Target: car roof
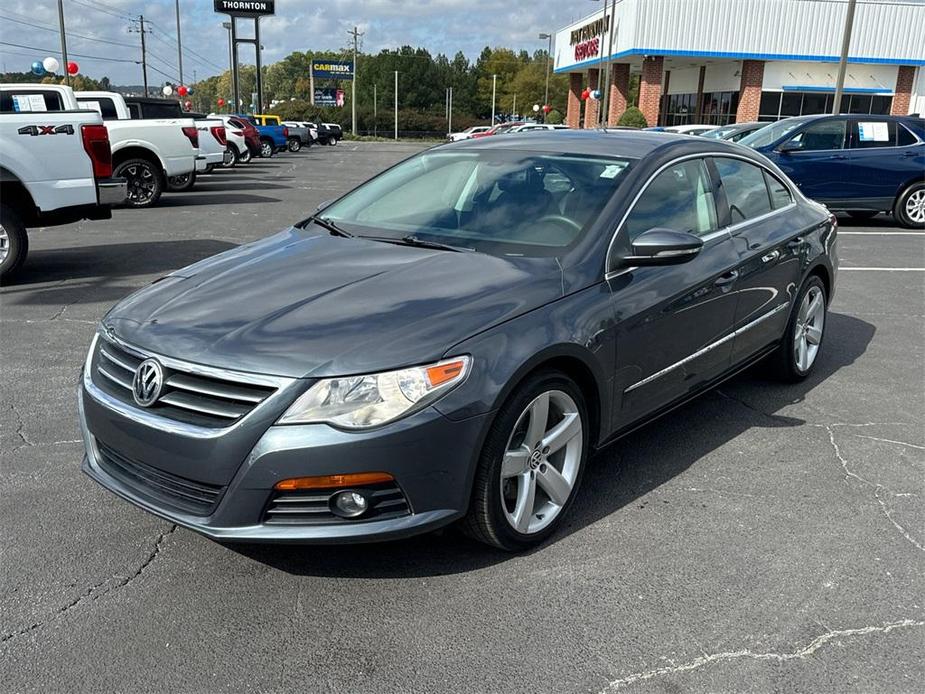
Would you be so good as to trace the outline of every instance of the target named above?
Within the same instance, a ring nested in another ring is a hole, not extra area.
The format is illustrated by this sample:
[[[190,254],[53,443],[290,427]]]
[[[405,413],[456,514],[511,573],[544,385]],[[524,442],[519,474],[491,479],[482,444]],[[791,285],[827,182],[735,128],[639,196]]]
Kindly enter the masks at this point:
[[[541,153],[603,155],[640,159],[659,149],[688,148],[694,147],[705,152],[719,150],[742,154],[742,147],[722,141],[698,138],[667,132],[635,130],[569,129],[553,130],[537,130],[526,133],[515,133],[500,137],[479,138],[444,144],[440,148],[465,149],[497,149],[522,150]]]

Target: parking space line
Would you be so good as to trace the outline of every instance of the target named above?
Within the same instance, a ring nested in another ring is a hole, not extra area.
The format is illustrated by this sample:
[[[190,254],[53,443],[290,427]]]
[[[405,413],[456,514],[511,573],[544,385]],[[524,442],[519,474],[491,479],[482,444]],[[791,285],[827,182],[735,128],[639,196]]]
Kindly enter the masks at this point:
[[[881,267],[840,267],[838,271],[873,271],[896,272],[925,272],[925,268],[903,268]]]
[[[925,236],[925,232],[911,231],[887,231],[879,232],[843,231],[839,231],[839,236],[847,235],[858,236]]]

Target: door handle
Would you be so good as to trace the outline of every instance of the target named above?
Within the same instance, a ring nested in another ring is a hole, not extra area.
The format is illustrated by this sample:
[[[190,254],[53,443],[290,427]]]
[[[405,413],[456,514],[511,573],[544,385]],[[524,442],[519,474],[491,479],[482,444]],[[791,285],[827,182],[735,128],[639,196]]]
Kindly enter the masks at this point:
[[[847,160],[848,157],[845,155],[834,155],[828,158],[831,160]]]
[[[788,249],[793,250],[797,249],[802,245],[804,241],[804,237],[796,237],[790,241],[787,245]]]
[[[739,275],[738,271],[731,271],[717,278],[714,284],[719,287],[727,285],[733,282],[737,279]]]
[[[761,259],[763,263],[767,264],[777,260],[780,256],[780,250],[773,250],[773,251],[763,256]]]
[[[910,151],[906,151],[901,154],[902,159],[903,158],[911,158],[915,156],[916,156],[916,152]]]

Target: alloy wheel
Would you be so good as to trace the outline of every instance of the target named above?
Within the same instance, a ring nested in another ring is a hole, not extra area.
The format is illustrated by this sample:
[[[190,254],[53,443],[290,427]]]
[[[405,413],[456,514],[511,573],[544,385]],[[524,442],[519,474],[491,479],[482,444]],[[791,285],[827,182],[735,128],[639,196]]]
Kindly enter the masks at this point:
[[[817,286],[813,286],[806,293],[801,303],[794,327],[794,357],[797,368],[802,372],[808,371],[815,361],[821,344],[825,318],[825,304],[822,290]]]
[[[10,241],[8,233],[2,224],[0,224],[0,265],[6,260],[10,250]]]
[[[583,426],[580,410],[572,397],[560,390],[551,390],[541,394],[528,405],[518,418],[507,444],[501,466],[501,497],[504,514],[511,527],[521,534],[533,534],[541,531],[553,522],[567,502],[576,483],[582,458]]]
[[[144,202],[150,199],[153,195],[157,186],[155,175],[149,167],[138,164],[133,164],[125,168],[122,174],[127,180],[128,198],[133,202]]]
[[[261,156],[265,158],[270,157],[273,152],[273,146],[268,142],[265,141],[261,143]]]
[[[905,203],[905,210],[906,214],[910,220],[918,224],[925,223],[925,187],[909,195]]]
[[[174,176],[169,177],[168,181],[170,186],[179,188],[184,186],[188,183],[190,178],[192,174],[190,173]]]

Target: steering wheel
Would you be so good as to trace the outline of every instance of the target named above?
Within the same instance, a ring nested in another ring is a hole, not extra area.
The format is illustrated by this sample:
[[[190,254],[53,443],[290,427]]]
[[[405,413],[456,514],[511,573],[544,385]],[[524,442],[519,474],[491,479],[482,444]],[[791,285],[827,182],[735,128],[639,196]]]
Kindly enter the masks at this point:
[[[536,224],[541,224],[547,222],[552,222],[559,223],[572,228],[577,232],[582,231],[582,226],[572,219],[559,214],[548,214],[537,220]]]

